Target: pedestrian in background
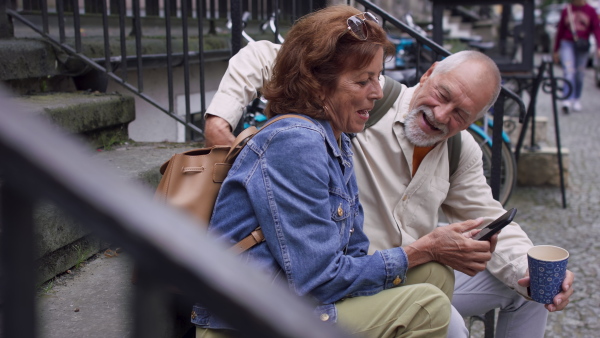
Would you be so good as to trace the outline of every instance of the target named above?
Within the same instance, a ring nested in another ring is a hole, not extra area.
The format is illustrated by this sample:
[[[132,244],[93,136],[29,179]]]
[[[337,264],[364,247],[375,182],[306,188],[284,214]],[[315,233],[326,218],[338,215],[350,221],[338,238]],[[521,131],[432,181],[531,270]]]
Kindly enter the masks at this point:
[[[582,106],[580,100],[583,84],[585,69],[588,61],[590,45],[589,40],[590,35],[594,33],[596,40],[596,48],[595,52],[599,58],[600,56],[600,29],[598,15],[595,9],[584,0],[573,0],[562,10],[560,20],[558,24],[554,48],[554,62],[562,66],[564,78],[571,84],[571,93],[566,85],[562,92],[565,96],[562,106],[563,112],[568,114],[571,108],[574,111],[582,111]]]

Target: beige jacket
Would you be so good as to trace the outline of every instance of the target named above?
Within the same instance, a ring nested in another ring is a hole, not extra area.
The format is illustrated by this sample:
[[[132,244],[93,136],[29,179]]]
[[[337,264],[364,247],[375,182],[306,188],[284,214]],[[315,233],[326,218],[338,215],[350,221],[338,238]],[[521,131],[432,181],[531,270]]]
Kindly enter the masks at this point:
[[[458,170],[449,178],[449,165],[446,142],[439,143],[423,160],[415,176],[411,176],[412,168],[413,147],[405,137],[403,124],[414,89],[403,86],[401,94],[390,110],[378,123],[357,135],[353,140],[355,170],[360,191],[360,197],[365,213],[365,231],[371,242],[371,251],[387,248],[407,245],[434,230],[438,223],[438,213],[441,207],[447,219],[451,223],[482,217],[486,218],[485,225],[505,212],[501,204],[494,200],[483,173],[481,149],[467,131],[462,131],[462,146]],[[229,66],[217,92],[207,110],[207,114],[217,115],[225,119],[233,126],[237,125],[246,104],[256,97],[256,93],[270,77],[271,66],[280,46],[266,41],[259,41],[248,45],[230,60]],[[526,289],[518,286],[517,281],[525,275],[527,267],[526,251],[533,245],[519,225],[513,222],[502,231],[494,254],[487,267],[490,272],[510,287],[526,296]]]

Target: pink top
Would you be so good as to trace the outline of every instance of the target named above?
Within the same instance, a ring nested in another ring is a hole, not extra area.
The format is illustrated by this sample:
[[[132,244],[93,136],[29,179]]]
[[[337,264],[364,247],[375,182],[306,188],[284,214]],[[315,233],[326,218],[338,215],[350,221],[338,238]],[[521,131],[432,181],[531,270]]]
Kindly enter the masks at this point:
[[[598,15],[593,7],[588,4],[581,6],[567,5],[572,7],[573,21],[575,30],[579,39],[589,39],[590,34],[594,33],[596,40],[596,45],[599,50],[600,48],[600,25]],[[567,6],[562,11],[560,20],[557,26],[557,30],[554,48],[555,53],[559,49],[560,41],[563,40],[573,41],[573,35],[571,31],[568,15]]]

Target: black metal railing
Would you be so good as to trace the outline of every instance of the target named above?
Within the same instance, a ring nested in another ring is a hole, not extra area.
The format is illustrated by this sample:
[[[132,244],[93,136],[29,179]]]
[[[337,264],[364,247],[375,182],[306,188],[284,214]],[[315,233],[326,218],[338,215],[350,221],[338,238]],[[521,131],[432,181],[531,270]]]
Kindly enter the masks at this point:
[[[152,303],[153,293],[166,291],[165,285],[173,285],[193,301],[199,300],[216,314],[239,328],[250,337],[345,337],[336,327],[321,322],[314,316],[307,301],[293,295],[286,286],[268,281],[265,276],[245,265],[202,231],[199,224],[181,213],[154,201],[152,191],[123,179],[90,156],[78,140],[60,134],[45,121],[10,104],[10,100],[0,92],[0,99],[3,103],[0,109],[0,199],[1,295],[1,337],[35,337],[37,332],[35,322],[35,273],[34,260],[33,205],[41,200],[51,200],[81,224],[88,227],[102,238],[123,247],[134,259],[141,276],[153,276],[136,285],[133,310],[135,337],[157,337],[161,331],[155,329],[161,321],[159,304]]]
[[[184,0],[179,3],[174,0],[121,1],[117,0],[86,0],[82,9],[78,0],[56,0],[54,9],[48,7],[49,0],[17,1],[3,0],[0,7],[0,36],[9,36],[6,13],[13,19],[30,28],[72,58],[83,61],[86,66],[75,69],[67,69],[70,74],[84,73],[93,70],[115,81],[162,112],[186,126],[186,139],[201,139],[203,134],[203,113],[207,105],[205,84],[206,80],[205,67],[206,62],[216,60],[226,60],[242,47],[242,32],[241,11],[251,11],[254,20],[266,20],[274,12],[290,20],[306,13],[324,1],[319,1],[245,0]],[[167,102],[161,102],[144,92],[144,69],[158,65],[167,68],[166,84],[168,96]],[[185,115],[177,115],[175,108],[173,69],[182,66],[185,103]],[[205,50],[205,34],[215,34],[218,27],[223,29],[228,18],[232,21],[231,31],[225,34],[225,46],[219,49]],[[103,55],[91,55],[85,48],[90,39],[81,35],[85,29],[98,32],[103,39],[102,46],[94,47]],[[144,53],[147,35],[164,37],[164,53]],[[199,102],[193,105],[200,107],[198,112],[191,112],[191,79],[195,76],[199,82]],[[136,79],[128,79],[128,71],[136,71]],[[199,64],[197,74],[192,74],[192,64]],[[175,33],[180,43],[173,45]],[[100,18],[101,22],[88,23]]]
[[[69,54],[73,58],[81,60],[86,64],[85,69],[71,69],[70,72],[86,72],[90,67],[113,80],[177,121],[186,125],[189,136],[193,131],[202,135],[202,129],[192,122],[190,107],[190,63],[200,64],[198,77],[202,95],[200,105],[202,111],[206,105],[204,92],[205,80],[204,65],[206,58],[226,58],[230,56],[230,50],[224,50],[205,52],[203,39],[206,11],[203,1],[195,0],[195,13],[192,12],[191,1],[181,1],[181,8],[174,8],[176,1],[167,0],[162,3],[163,14],[159,15],[159,1],[146,1],[146,7],[142,8],[140,0],[131,0],[131,8],[126,8],[126,1],[110,1],[110,9],[106,0],[85,2],[84,9],[79,8],[79,1],[61,0],[56,1],[56,8],[49,11],[46,0],[29,2],[24,1],[20,9],[7,9],[8,15],[38,33],[55,46]],[[158,60],[168,67],[167,76],[168,103],[164,104],[144,93],[144,67],[156,65]],[[163,21],[164,27],[161,34],[165,39],[164,53],[145,55],[143,49],[143,20],[154,18]],[[182,117],[175,113],[173,89],[173,67],[183,66],[185,76],[184,81],[186,104],[186,115]],[[102,56],[86,55],[83,50],[86,40],[81,33],[84,28],[91,30],[100,30],[103,41]],[[99,27],[88,27],[82,24],[82,14],[101,15],[101,23]],[[172,47],[171,31],[176,28],[175,18],[180,26],[182,45],[177,52]],[[192,51],[189,45],[189,32],[193,27],[189,20],[194,20],[198,42]],[[134,36],[133,51],[127,48],[129,35]],[[127,73],[132,70],[137,73],[137,78],[132,80],[127,78]],[[116,24],[118,32],[114,36],[110,34]],[[119,46],[116,52],[111,51],[111,46]]]

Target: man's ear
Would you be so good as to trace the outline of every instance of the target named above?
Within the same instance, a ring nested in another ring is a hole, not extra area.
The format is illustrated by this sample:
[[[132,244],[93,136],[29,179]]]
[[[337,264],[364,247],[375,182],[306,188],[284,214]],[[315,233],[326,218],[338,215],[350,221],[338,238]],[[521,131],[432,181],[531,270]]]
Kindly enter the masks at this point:
[[[419,81],[420,85],[424,85],[423,84],[430,76],[434,69],[438,63],[438,61],[437,61],[433,63],[429,68],[422,76]]]

